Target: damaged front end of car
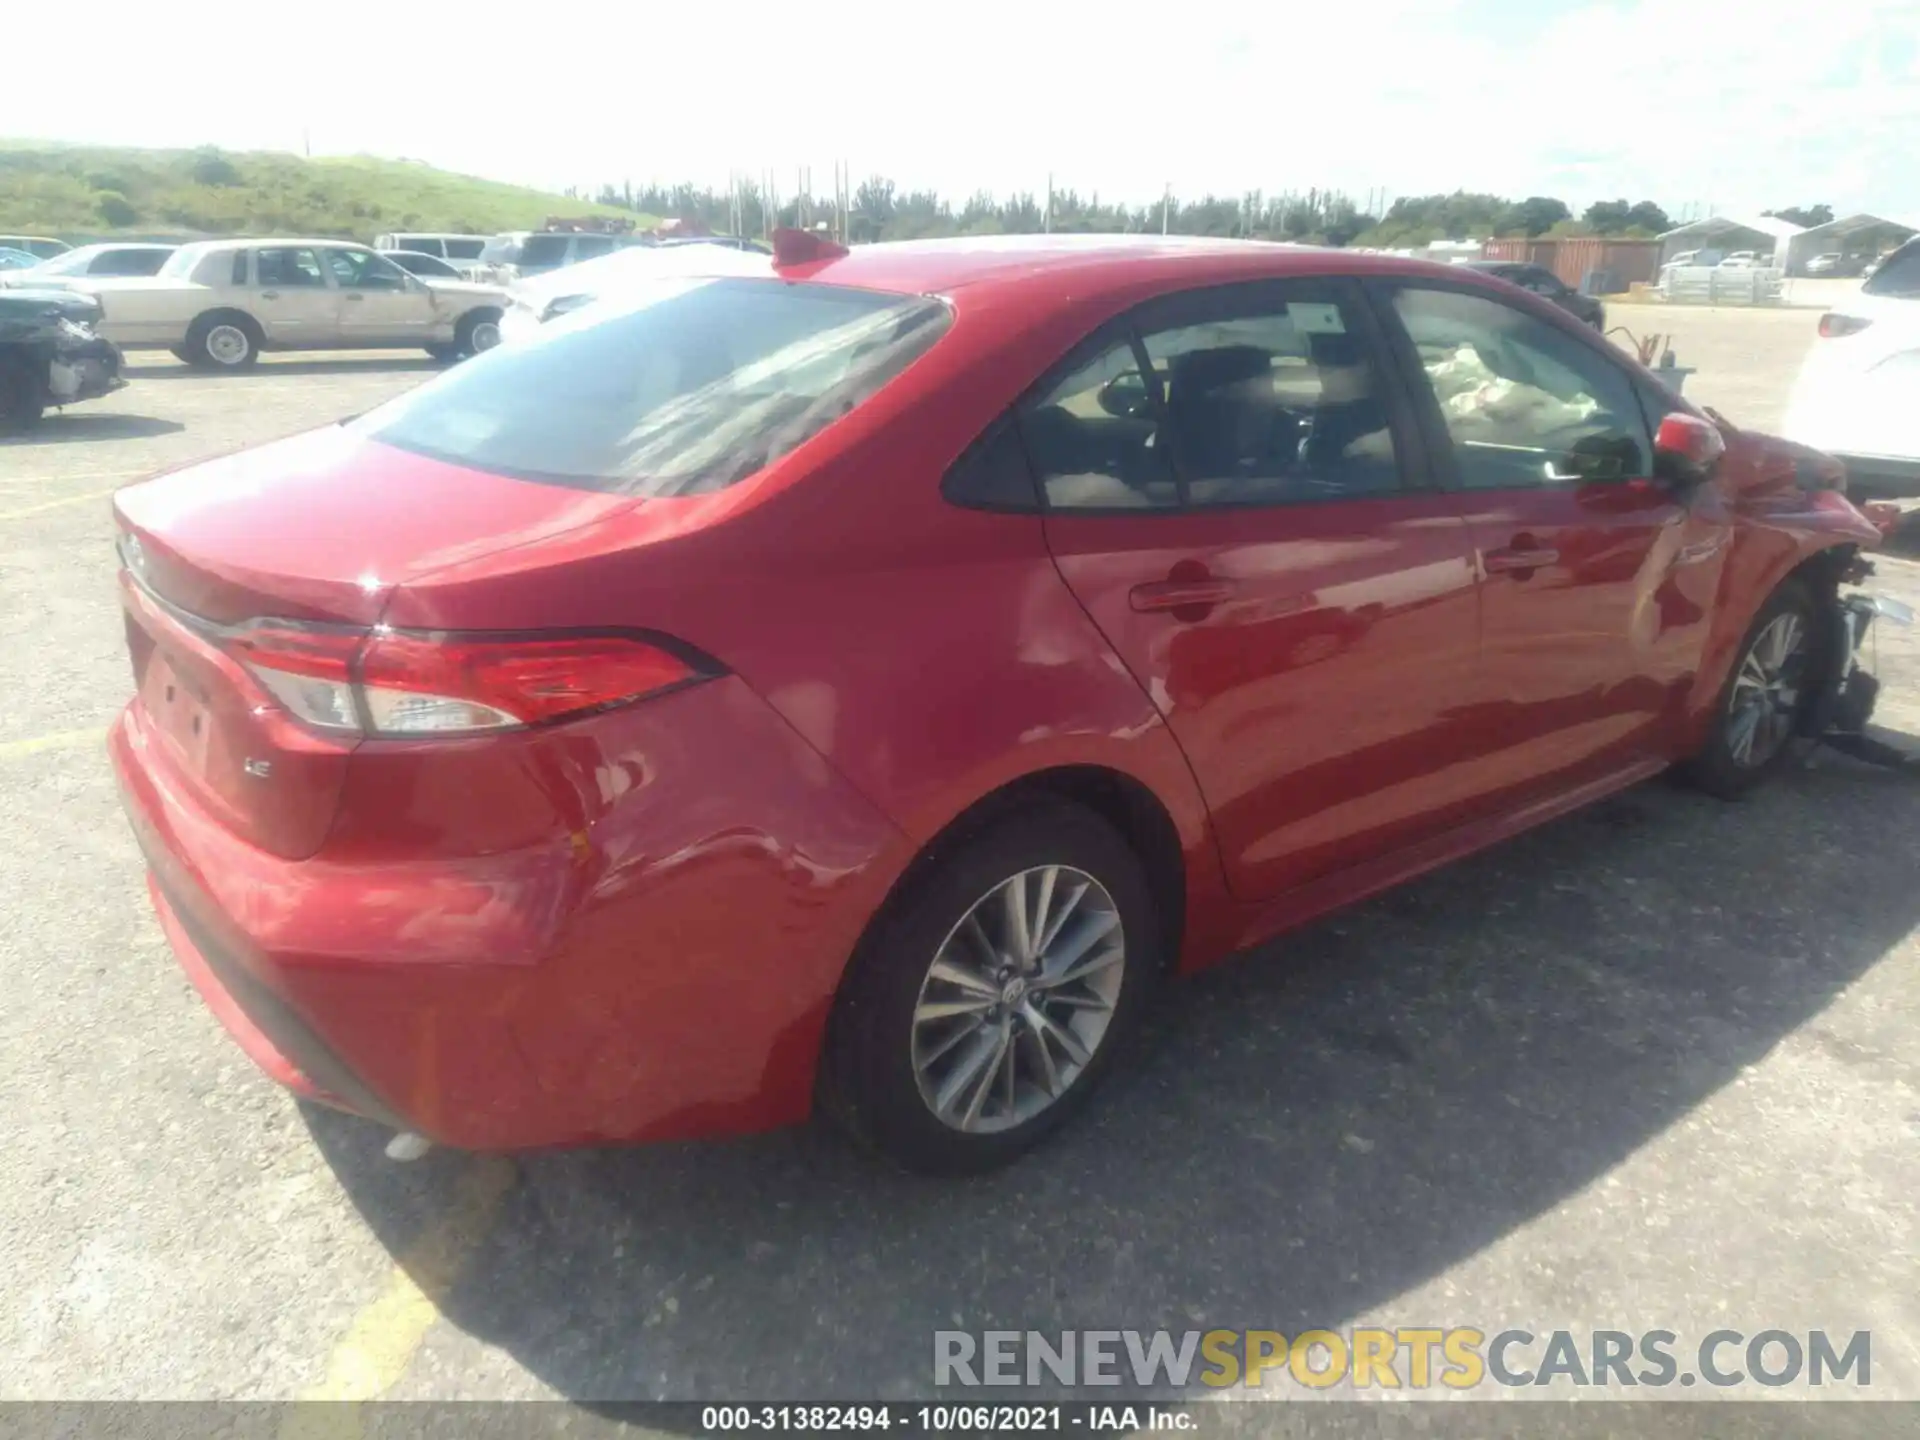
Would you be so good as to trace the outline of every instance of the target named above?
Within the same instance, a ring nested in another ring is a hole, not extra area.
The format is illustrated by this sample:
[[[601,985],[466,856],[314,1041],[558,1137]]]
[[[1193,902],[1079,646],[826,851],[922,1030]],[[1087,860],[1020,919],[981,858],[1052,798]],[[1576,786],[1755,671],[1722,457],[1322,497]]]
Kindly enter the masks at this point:
[[[98,333],[104,309],[99,298],[83,292],[55,289],[0,289],[0,431],[26,429],[37,421],[45,410],[103,396],[124,387],[122,352]]]

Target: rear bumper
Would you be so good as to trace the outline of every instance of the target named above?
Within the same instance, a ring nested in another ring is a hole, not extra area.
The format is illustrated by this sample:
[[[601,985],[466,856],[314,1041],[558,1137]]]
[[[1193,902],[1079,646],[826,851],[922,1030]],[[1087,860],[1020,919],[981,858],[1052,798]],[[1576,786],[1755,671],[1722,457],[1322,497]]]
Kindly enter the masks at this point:
[[[725,679],[553,732],[551,753],[508,752],[503,764],[566,767],[612,803],[564,821],[552,840],[496,854],[443,854],[424,825],[423,796],[473,787],[477,779],[416,774],[407,806],[377,828],[363,815],[358,840],[345,817],[313,858],[291,861],[251,845],[199,805],[136,700],[113,725],[108,744],[130,821],[148,862],[155,908],[179,962],[226,1030],[265,1073],[298,1093],[461,1149],[510,1150],[739,1132],[793,1122],[808,1113],[825,1019],[848,954],[909,852],[905,840],[738,680]],[[373,761],[368,785],[392,795],[400,776]],[[465,764],[485,750],[466,746],[445,763]]]

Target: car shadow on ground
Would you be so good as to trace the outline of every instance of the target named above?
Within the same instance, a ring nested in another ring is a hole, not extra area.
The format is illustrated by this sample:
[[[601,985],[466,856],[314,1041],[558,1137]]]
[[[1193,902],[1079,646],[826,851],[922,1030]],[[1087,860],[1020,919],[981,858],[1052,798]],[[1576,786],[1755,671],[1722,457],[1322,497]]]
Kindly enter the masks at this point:
[[[94,441],[149,439],[181,432],[186,428],[181,422],[136,414],[79,412],[75,413],[49,413],[38,425],[22,434],[0,437],[0,445],[31,447]]]
[[[216,380],[222,383],[244,384],[250,380],[271,379],[298,376],[348,375],[393,372],[435,372],[447,366],[429,356],[398,350],[391,354],[369,355],[347,359],[296,359],[265,355],[257,366],[245,370],[220,372],[168,361],[156,361],[128,364],[122,373],[132,380]]]
[[[1587,1186],[1763,1056],[1914,930],[1920,907],[1907,844],[1917,791],[1909,778],[1826,759],[1731,807],[1658,781],[1419,881],[1169,991],[1138,1063],[1051,1144],[1000,1175],[948,1184],[901,1175],[859,1155],[823,1126],[735,1142],[522,1157],[497,1222],[439,1304],[448,1322],[506,1351],[546,1386],[592,1407],[633,1399],[909,1398],[930,1393],[933,1330],[1337,1326],[1388,1303]],[[468,1157],[437,1154],[410,1168],[383,1161],[375,1127],[312,1109],[312,1133],[369,1223],[397,1256],[448,1203]]]

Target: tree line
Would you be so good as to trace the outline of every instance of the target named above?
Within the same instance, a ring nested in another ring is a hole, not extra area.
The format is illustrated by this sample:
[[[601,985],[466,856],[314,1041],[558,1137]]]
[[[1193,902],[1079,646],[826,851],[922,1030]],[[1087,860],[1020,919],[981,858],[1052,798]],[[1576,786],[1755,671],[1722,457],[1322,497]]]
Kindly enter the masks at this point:
[[[1347,193],[1329,188],[1277,194],[1254,190],[1236,197],[1212,195],[1144,204],[1109,201],[1065,187],[1047,196],[1023,190],[1002,197],[982,190],[957,203],[931,190],[901,191],[891,179],[874,175],[853,188],[846,205],[844,229],[852,242],[1003,233],[1154,232],[1251,238],[1386,249],[1420,247],[1442,239],[1583,236],[1654,237],[1675,227],[1667,211],[1649,199],[1595,201],[1578,214],[1557,197],[1533,196],[1517,199],[1465,191],[1398,198],[1375,215]],[[770,197],[750,181],[733,190],[680,185],[604,185],[593,195],[569,190],[571,197],[651,215],[676,217],[722,231],[763,234],[774,224],[803,227],[837,220],[834,199],[806,194]],[[1832,214],[1827,206],[1775,211],[1785,218]]]

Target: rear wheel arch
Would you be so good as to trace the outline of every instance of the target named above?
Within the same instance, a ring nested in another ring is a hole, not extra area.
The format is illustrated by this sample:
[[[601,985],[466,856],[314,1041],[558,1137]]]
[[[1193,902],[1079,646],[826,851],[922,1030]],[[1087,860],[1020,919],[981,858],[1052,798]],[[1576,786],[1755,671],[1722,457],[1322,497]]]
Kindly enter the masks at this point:
[[[1174,816],[1159,795],[1140,779],[1104,764],[1071,764],[1030,772],[1003,783],[956,814],[925,842],[896,879],[866,927],[863,938],[951,853],[975,834],[1036,799],[1063,800],[1080,805],[1107,823],[1132,849],[1148,875],[1170,965],[1179,957],[1186,928],[1188,860]],[[858,946],[842,977],[842,987],[857,955]]]

